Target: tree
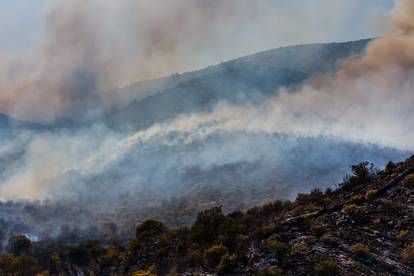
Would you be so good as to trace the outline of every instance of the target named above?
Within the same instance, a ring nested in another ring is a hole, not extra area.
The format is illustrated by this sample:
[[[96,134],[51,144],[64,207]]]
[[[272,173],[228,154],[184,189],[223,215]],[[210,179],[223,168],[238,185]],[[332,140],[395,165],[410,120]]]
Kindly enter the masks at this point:
[[[214,242],[218,236],[219,227],[222,223],[224,219],[224,215],[223,215],[221,207],[215,207],[210,209],[202,211],[198,215],[196,220],[193,225],[191,229],[191,240],[194,242],[199,243],[203,245],[208,245]]]
[[[338,274],[338,270],[337,266],[335,262],[330,260],[325,260],[315,264],[314,269],[316,275],[319,276],[333,276]]]
[[[210,268],[214,269],[220,262],[222,258],[223,257],[228,254],[228,249],[224,246],[220,244],[221,245],[215,245],[211,247],[205,251],[205,255],[204,257],[209,268]]]
[[[158,221],[150,219],[145,221],[141,224],[137,226],[136,231],[136,239],[140,241],[141,241],[159,236],[168,230],[166,226],[162,223]]]
[[[12,254],[17,256],[26,255],[30,255],[32,252],[32,244],[30,240],[26,236],[22,235],[18,235],[16,236],[12,236],[9,240],[7,250]]]
[[[5,235],[4,230],[3,232],[0,228],[0,250],[1,252],[3,248],[3,244],[5,237]]]
[[[70,247],[69,250],[68,255],[70,262],[81,267],[87,265],[89,262],[89,256],[88,252],[86,248],[82,246],[73,246],[75,247]]]

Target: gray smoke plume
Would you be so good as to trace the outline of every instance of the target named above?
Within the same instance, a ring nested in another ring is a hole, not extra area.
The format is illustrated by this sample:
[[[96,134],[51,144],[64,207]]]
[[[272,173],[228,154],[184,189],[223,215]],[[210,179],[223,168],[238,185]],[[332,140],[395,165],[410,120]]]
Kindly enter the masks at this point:
[[[282,167],[300,159],[303,164],[318,164],[325,169],[324,156],[331,155],[341,167],[356,160],[353,154],[354,148],[333,153],[332,148],[323,146],[327,139],[334,145],[345,145],[349,143],[376,144],[411,151],[414,147],[414,116],[412,110],[414,102],[414,70],[413,5],[411,0],[400,0],[391,15],[395,28],[394,33],[376,39],[368,46],[365,55],[344,61],[335,74],[316,77],[298,88],[286,88],[275,97],[260,105],[236,106],[220,104],[210,113],[189,115],[130,134],[115,133],[101,126],[94,129],[35,134],[31,133],[17,141],[24,146],[21,161],[5,174],[3,184],[0,189],[0,197],[4,199],[24,198],[31,199],[42,199],[55,195],[59,198],[69,194],[82,195],[91,187],[90,180],[95,179],[93,187],[107,181],[100,189],[108,191],[141,192],[143,188],[153,187],[158,192],[174,191],[181,180],[181,173],[194,166],[206,171],[219,166],[242,163],[268,164],[269,172],[273,170],[272,164]],[[47,69],[34,72],[49,72],[35,76],[24,85],[35,91],[29,105],[13,104],[25,112],[34,112],[36,107],[44,97],[50,97],[50,105],[44,106],[46,120],[50,114],[68,114],[87,107],[90,101],[106,102],[107,97],[97,92],[106,86],[106,81],[112,82],[114,68],[109,50],[99,44],[107,29],[102,28],[103,34],[88,31],[88,25],[96,26],[90,17],[81,16],[95,10],[94,1],[77,3],[85,6],[80,14],[66,7],[65,2],[57,5],[65,10],[61,25],[53,24],[52,32],[74,47],[64,50],[54,43],[48,44],[46,54],[54,57],[41,66]],[[178,35],[195,35],[205,28],[203,15],[199,14],[199,23],[182,34],[168,34],[169,29],[151,30],[151,43],[160,46],[151,49],[159,56],[176,51],[163,45]],[[172,17],[168,14],[163,25],[179,25],[185,26],[189,23],[178,15]],[[376,154],[367,154],[367,157],[376,157],[380,160],[403,155],[391,151],[381,157],[382,151],[378,149]],[[218,4],[199,2],[206,6],[208,17],[214,16]],[[235,12],[230,5],[218,8],[225,15]],[[300,146],[304,139],[315,139],[306,150]],[[64,37],[68,25],[80,30]],[[286,139],[274,135],[284,135],[294,138]],[[58,15],[51,12],[50,21]],[[312,155],[308,154],[309,149],[316,149]],[[289,158],[296,153],[300,158]],[[251,173],[253,179],[260,174]],[[363,152],[363,148],[357,147],[358,152]],[[103,51],[94,51],[101,46]],[[74,176],[75,181],[66,181]],[[27,96],[22,92],[16,96]]]
[[[414,99],[414,36],[413,24],[414,18],[413,2],[408,0],[400,0],[390,16],[394,25],[394,32],[374,40],[370,43],[363,56],[351,58],[343,62],[335,74],[319,76],[308,81],[299,88],[290,88],[282,89],[278,96],[271,99],[260,106],[218,106],[213,113],[202,115],[198,114],[188,118],[181,118],[174,124],[160,127],[160,131],[164,132],[171,128],[194,133],[194,136],[205,136],[221,130],[273,133],[283,133],[291,135],[309,137],[325,136],[334,137],[349,141],[374,143],[385,146],[390,146],[405,150],[412,150],[414,146],[414,114],[412,110]],[[202,132],[194,132],[201,125],[208,126],[202,128]]]
[[[54,1],[50,0],[48,6],[42,36],[29,54],[18,53],[10,54],[0,53],[0,111],[21,119],[35,121],[52,122],[57,119],[68,118],[75,120],[89,119],[125,104],[139,95],[134,94],[122,95],[115,93],[116,88],[140,80],[159,77],[179,71],[187,70],[222,61],[224,58],[235,57],[262,49],[274,47],[275,36],[285,44],[326,40],[325,31],[340,30],[350,11],[358,8],[358,0],[320,0],[321,4],[316,6],[310,1],[291,1],[287,4],[283,1],[235,1],[176,0],[170,1],[126,0],[115,1],[105,0],[94,0]],[[320,7],[326,9],[325,15],[330,24],[320,19]],[[298,27],[296,17],[301,17],[301,25]],[[205,49],[221,49],[213,53]],[[221,48],[216,45],[224,44]]]
[[[176,1],[166,2],[132,1],[128,0],[116,1],[51,1],[45,22],[45,38],[31,56],[0,56],[0,92],[0,111],[33,121],[51,121],[60,117],[70,117],[79,119],[92,117],[110,108],[118,102],[117,95],[104,92],[118,86],[137,80],[164,75],[176,71],[178,63],[183,63],[186,58],[186,52],[205,44],[213,43],[214,37],[213,32],[218,32],[218,26],[223,25],[240,11],[235,1],[218,2],[200,1]]]

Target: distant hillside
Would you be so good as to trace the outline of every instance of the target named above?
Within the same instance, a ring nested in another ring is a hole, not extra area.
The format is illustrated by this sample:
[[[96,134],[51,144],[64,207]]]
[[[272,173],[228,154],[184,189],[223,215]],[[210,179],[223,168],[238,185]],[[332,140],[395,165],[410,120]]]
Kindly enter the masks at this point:
[[[208,111],[220,101],[231,103],[259,102],[268,97],[275,94],[280,87],[298,84],[314,74],[330,72],[334,71],[338,62],[350,56],[359,54],[363,51],[370,40],[362,40],[353,42],[303,45],[281,48],[243,57],[201,70],[182,74],[175,74],[163,79],[141,82],[113,92],[115,93],[141,95],[137,99],[131,102],[127,107],[107,116],[108,124],[115,127],[123,126],[135,130],[145,128],[155,123],[173,119],[181,114]]]

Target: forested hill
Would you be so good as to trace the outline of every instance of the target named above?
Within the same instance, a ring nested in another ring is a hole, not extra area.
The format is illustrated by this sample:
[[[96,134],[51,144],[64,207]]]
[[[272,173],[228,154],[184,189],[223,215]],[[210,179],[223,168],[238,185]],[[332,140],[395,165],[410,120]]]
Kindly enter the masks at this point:
[[[390,162],[383,171],[377,171],[368,163],[362,163],[352,167],[353,174],[345,179],[336,190],[328,189],[324,191],[316,190],[306,194],[298,194],[295,201],[276,201],[251,209],[244,213],[237,211],[224,215],[220,206],[200,212],[191,227],[172,229],[155,220],[148,220],[136,226],[136,237],[123,244],[115,226],[108,225],[104,230],[107,235],[105,240],[85,240],[69,244],[62,241],[31,241],[24,236],[11,237],[6,248],[8,252],[0,255],[0,275],[33,275],[41,271],[45,275],[65,274],[92,275],[306,275],[412,275],[414,271],[414,203],[414,156],[404,162],[396,164]]]

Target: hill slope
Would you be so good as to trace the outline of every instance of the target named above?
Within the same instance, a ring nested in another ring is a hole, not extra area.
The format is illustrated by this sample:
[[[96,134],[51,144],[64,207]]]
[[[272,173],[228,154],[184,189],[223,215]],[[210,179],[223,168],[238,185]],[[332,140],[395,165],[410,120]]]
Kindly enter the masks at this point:
[[[106,226],[107,239],[100,241],[84,241],[76,245],[59,242],[45,241],[32,243],[23,237],[15,237],[10,240],[8,250],[14,255],[0,254],[0,271],[7,274],[29,268],[33,271],[49,271],[53,273],[91,273],[103,275],[284,275],[411,275],[414,271],[414,235],[412,231],[414,224],[414,156],[402,163],[396,164],[390,162],[384,171],[374,171],[367,162],[353,166],[353,175],[349,177],[334,191],[329,189],[324,192],[314,190],[308,194],[299,194],[294,202],[276,201],[249,210],[245,213],[235,212],[226,215],[217,207],[200,212],[191,228],[168,229],[164,224],[154,220],[148,220],[136,227],[136,237],[125,246],[121,244],[115,226]],[[17,255],[25,256],[25,267],[14,267],[12,261],[19,262]]]
[[[127,107],[109,115],[107,119],[109,125],[116,127],[123,126],[127,128],[136,130],[148,127],[155,123],[171,120],[181,114],[186,114],[196,112],[207,112],[221,101],[234,104],[260,101],[275,94],[280,87],[298,84],[314,74],[331,72],[335,70],[337,62],[350,56],[360,54],[365,48],[370,40],[361,40],[352,42],[323,44],[315,44],[286,47],[263,52],[233,60],[201,70],[150,81],[141,82],[113,92],[122,95],[139,95],[139,98],[131,102]]]

